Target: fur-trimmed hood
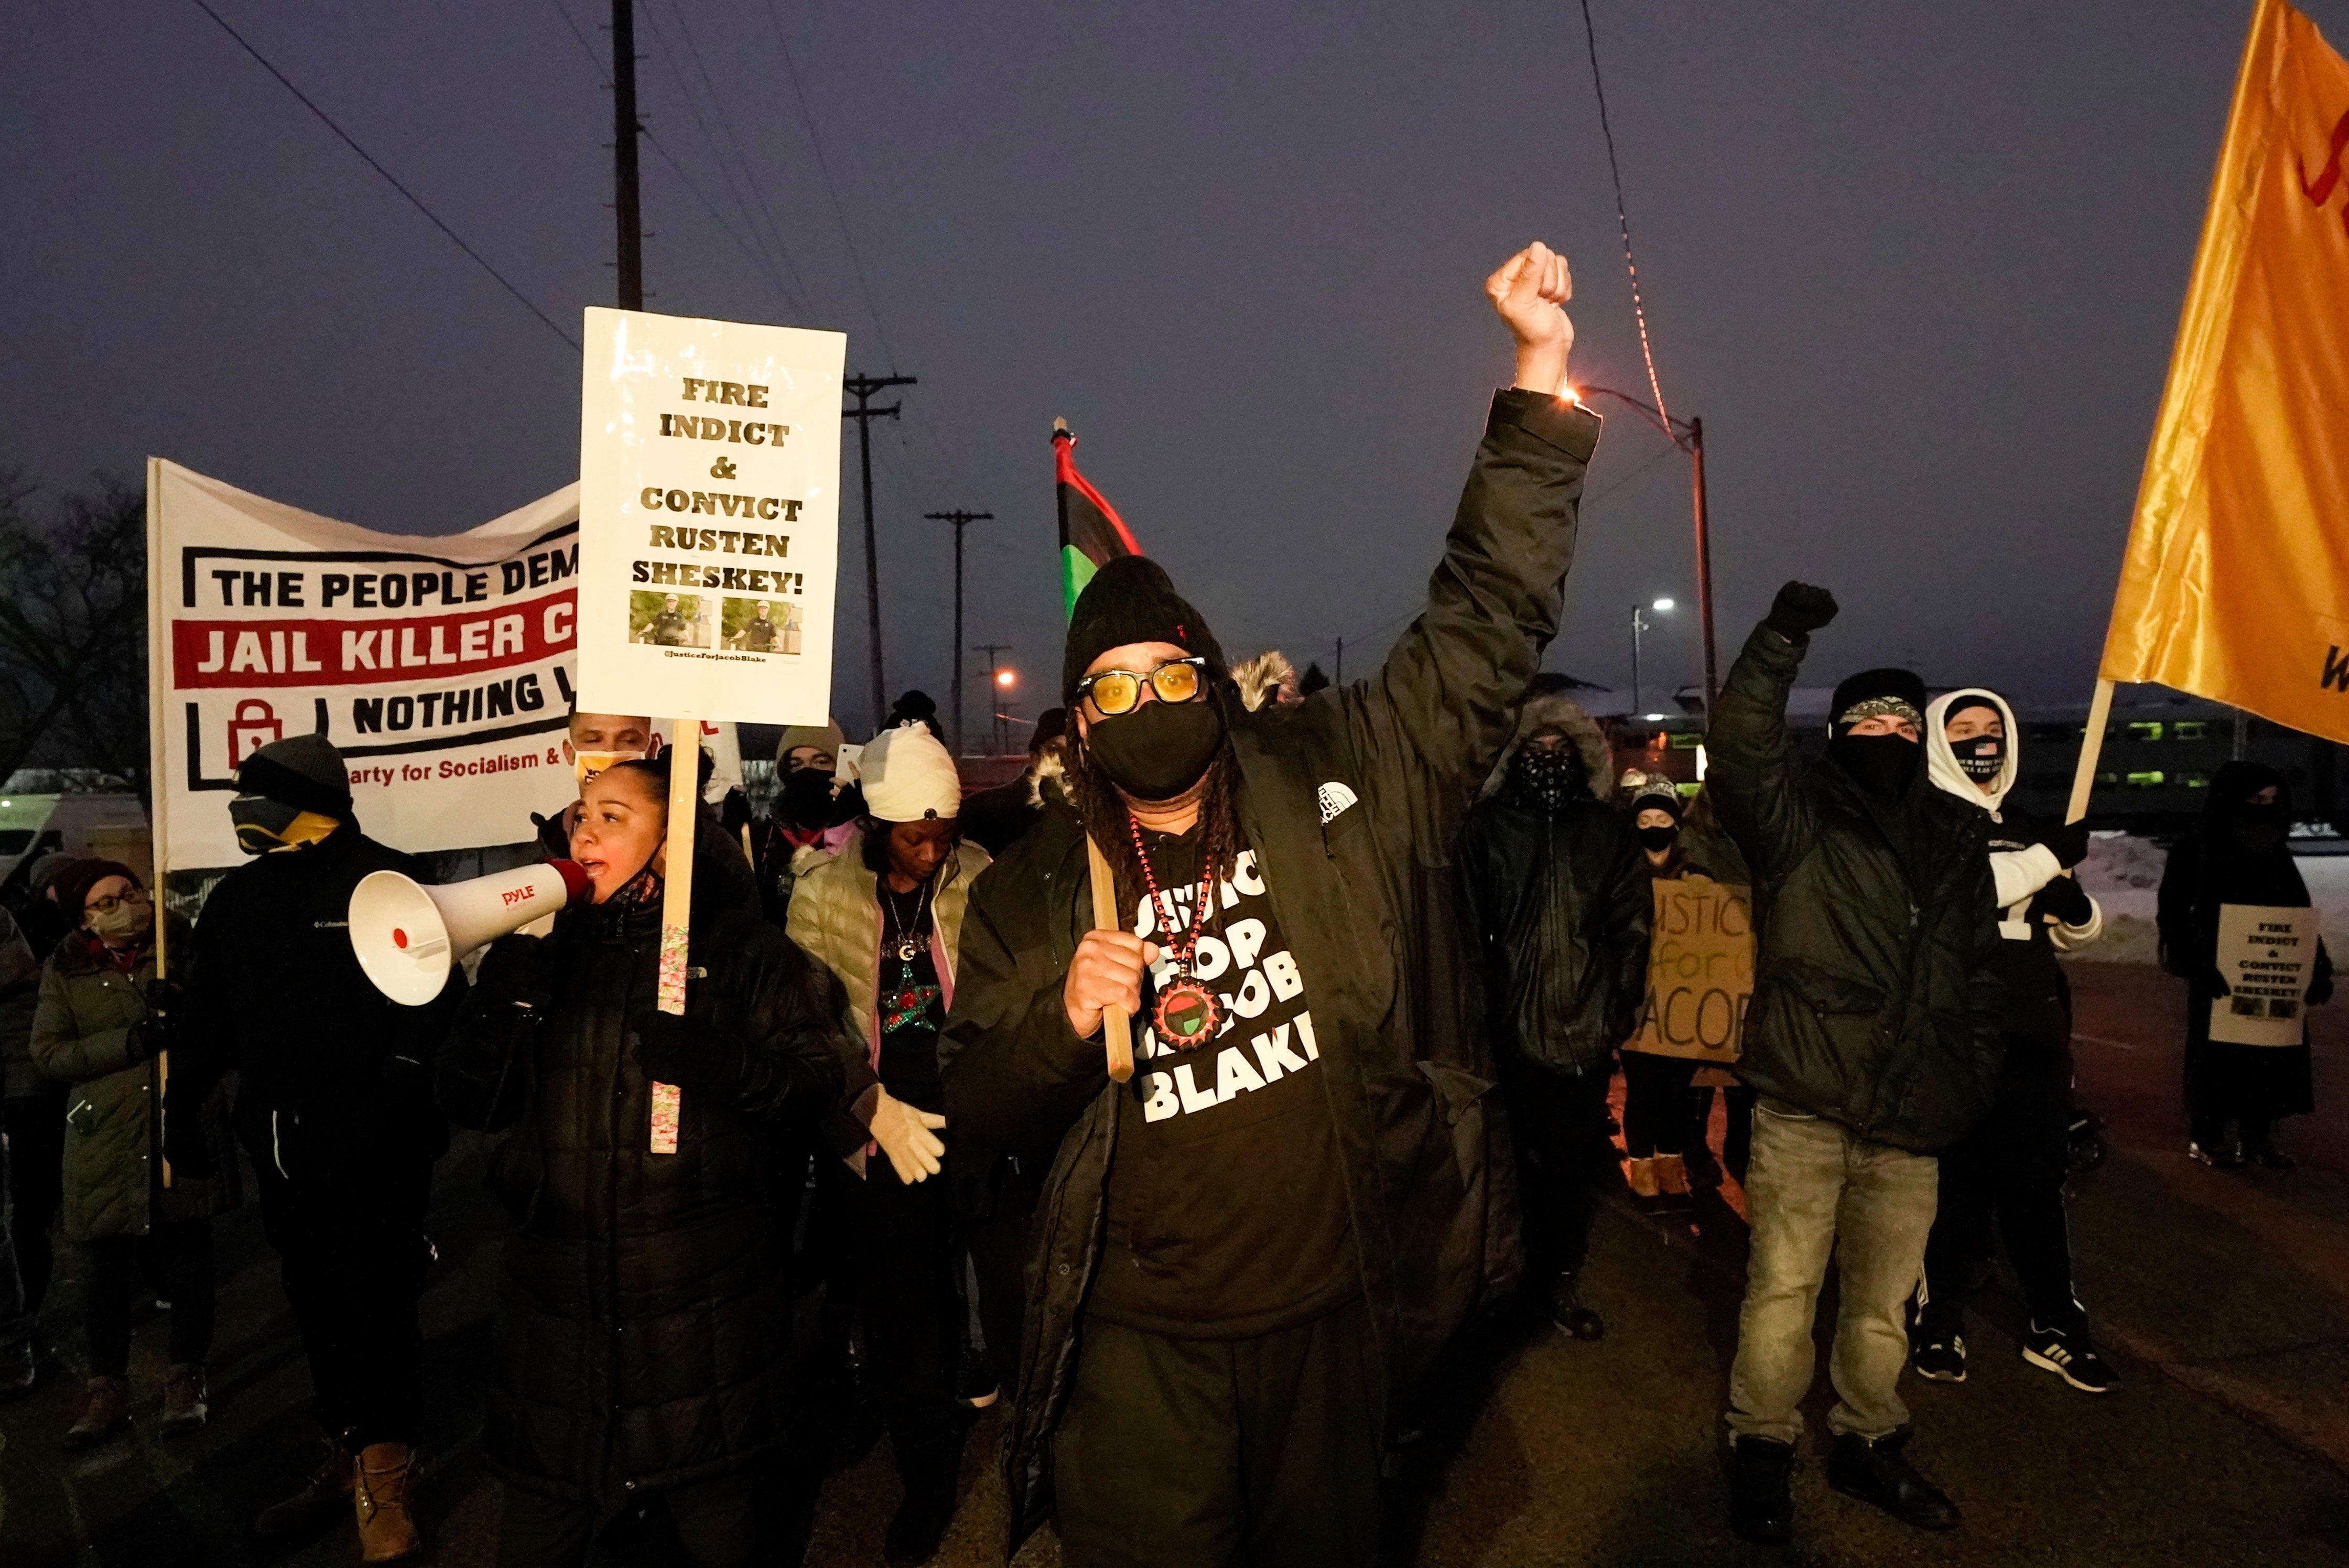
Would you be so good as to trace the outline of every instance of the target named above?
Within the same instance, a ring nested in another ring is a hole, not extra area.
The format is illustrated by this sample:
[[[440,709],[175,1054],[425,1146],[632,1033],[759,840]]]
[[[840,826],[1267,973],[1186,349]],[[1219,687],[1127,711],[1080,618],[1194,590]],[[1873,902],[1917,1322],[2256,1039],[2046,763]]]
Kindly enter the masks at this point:
[[[1591,794],[1605,800],[1613,787],[1612,753],[1600,724],[1575,702],[1562,694],[1543,692],[1529,696],[1521,707],[1512,735],[1492,768],[1480,793],[1480,799],[1495,795],[1506,779],[1508,768],[1516,754],[1535,733],[1545,729],[1558,729],[1568,736],[1582,763]]]

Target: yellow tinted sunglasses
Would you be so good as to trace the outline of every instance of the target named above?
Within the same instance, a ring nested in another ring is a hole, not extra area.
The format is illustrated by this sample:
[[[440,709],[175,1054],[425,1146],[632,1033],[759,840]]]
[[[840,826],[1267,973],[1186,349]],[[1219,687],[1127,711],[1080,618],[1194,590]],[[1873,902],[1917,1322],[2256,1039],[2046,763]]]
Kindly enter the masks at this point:
[[[1161,702],[1184,703],[1195,699],[1203,690],[1206,659],[1201,655],[1164,663],[1146,673],[1116,670],[1101,670],[1087,676],[1079,682],[1075,691],[1080,701],[1090,699],[1100,714],[1108,717],[1127,714],[1140,704],[1142,687],[1146,680]]]

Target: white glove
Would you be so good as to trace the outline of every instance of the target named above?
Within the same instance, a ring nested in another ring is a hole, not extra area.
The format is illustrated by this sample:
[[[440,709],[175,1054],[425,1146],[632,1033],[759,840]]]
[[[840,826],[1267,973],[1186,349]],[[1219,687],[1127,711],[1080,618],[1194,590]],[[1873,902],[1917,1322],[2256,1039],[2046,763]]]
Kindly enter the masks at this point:
[[[924,1112],[890,1096],[885,1087],[876,1087],[876,1098],[867,1130],[887,1157],[900,1180],[910,1186],[939,1172],[945,1146],[934,1130],[947,1125],[945,1116]]]

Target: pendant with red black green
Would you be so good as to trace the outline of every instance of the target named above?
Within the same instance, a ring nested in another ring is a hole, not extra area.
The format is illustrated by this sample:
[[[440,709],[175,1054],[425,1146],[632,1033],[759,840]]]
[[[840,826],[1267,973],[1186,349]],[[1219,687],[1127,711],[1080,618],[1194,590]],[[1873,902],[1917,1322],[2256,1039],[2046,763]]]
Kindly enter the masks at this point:
[[[1214,1037],[1220,1021],[1220,1005],[1214,994],[1205,986],[1190,980],[1179,980],[1159,990],[1154,1017],[1154,1029],[1159,1040],[1178,1051],[1191,1050]]]

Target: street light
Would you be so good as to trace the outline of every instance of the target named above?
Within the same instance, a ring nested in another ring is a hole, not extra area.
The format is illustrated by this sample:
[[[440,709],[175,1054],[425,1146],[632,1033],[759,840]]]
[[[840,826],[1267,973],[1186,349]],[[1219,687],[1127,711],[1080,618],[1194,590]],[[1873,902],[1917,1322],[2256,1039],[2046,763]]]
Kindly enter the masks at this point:
[[[1633,639],[1631,710],[1637,713],[1640,708],[1640,638],[1644,631],[1652,628],[1645,618],[1645,609],[1635,605],[1631,611],[1631,626]],[[1674,607],[1674,601],[1670,597],[1658,597],[1646,608],[1661,613],[1671,612]],[[1661,720],[1661,715],[1647,715],[1651,721]]]
[[[1594,394],[1610,397],[1632,408],[1665,434],[1674,446],[1691,455],[1696,591],[1702,646],[1706,721],[1709,724],[1717,691],[1716,660],[1702,420],[1669,420],[1647,402],[1606,387],[1586,386],[1572,389],[1578,401]]]

